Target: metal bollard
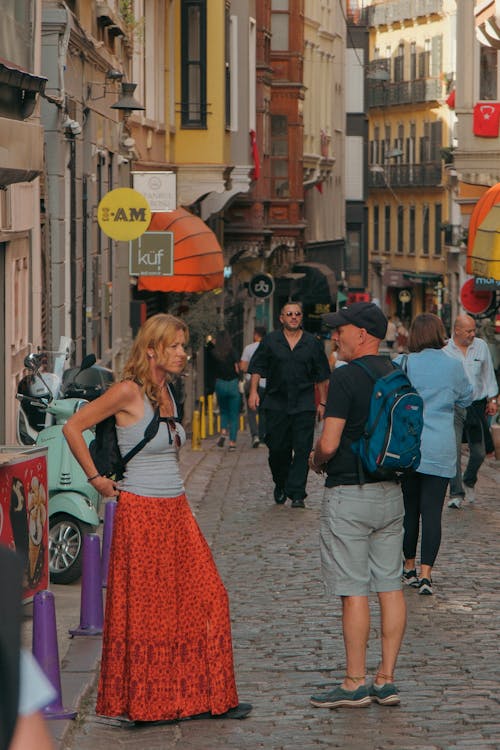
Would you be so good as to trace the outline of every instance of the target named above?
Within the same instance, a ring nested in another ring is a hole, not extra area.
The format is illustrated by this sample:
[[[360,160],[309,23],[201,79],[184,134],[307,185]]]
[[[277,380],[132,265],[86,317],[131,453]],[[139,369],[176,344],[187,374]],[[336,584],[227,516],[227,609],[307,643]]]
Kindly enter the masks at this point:
[[[201,450],[200,429],[200,414],[199,410],[194,410],[192,417],[192,439],[191,448],[193,451],[197,451]]]
[[[245,414],[240,414],[239,421],[239,430],[243,432],[245,430],[244,415]]]
[[[214,419],[213,398],[213,394],[207,394],[207,411],[208,433],[209,437],[214,435]]]
[[[205,404],[205,400],[204,396],[200,396],[199,400],[200,404],[200,438],[205,439],[207,434],[206,431],[206,421]]]

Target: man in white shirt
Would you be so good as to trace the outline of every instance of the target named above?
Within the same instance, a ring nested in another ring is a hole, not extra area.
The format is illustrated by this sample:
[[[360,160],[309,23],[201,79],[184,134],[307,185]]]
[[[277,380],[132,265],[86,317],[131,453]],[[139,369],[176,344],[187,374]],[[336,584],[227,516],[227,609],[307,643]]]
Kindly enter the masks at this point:
[[[490,352],[485,341],[475,336],[476,330],[475,320],[471,316],[463,314],[456,317],[453,333],[453,338],[448,341],[445,350],[449,355],[461,361],[474,390],[473,403],[466,409],[455,409],[455,425],[457,449],[457,474],[450,482],[450,500],[447,507],[458,509],[465,496],[472,504],[475,500],[474,487],[476,483],[479,469],[485,459],[487,442],[490,437],[487,416],[496,416],[498,387]],[[461,446],[464,433],[469,447],[469,459],[463,477],[461,469]]]
[[[254,330],[253,342],[244,347],[239,364],[240,371],[245,373],[245,382],[244,386],[247,402],[250,390],[250,383],[251,377],[247,372],[249,363],[260,342],[267,332],[265,328],[257,325]],[[247,403],[247,412],[248,424],[251,435],[253,448],[258,448],[260,443],[264,443],[265,437],[265,418],[263,409],[254,410],[249,407]],[[263,400],[266,383],[266,378],[260,378],[258,389],[259,397],[261,404]]]

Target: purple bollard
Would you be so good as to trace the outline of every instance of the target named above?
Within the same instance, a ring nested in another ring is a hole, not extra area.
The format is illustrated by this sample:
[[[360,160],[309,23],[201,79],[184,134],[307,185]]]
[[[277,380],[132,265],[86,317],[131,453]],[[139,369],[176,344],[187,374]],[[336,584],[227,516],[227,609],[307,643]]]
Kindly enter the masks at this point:
[[[96,534],[92,533],[84,536],[83,547],[81,594],[81,602],[80,623],[78,628],[69,631],[71,636],[80,635],[102,635],[103,623],[103,607],[102,590],[100,576],[100,537]]]
[[[43,671],[53,686],[57,696],[51,703],[42,710],[44,717],[52,719],[72,719],[76,717],[77,711],[64,708],[62,704],[62,696],[58,649],[54,596],[49,590],[42,590],[35,594],[33,602],[33,621],[32,652]]]
[[[118,504],[116,500],[108,500],[105,505],[105,509],[103,535],[103,541],[101,559],[101,569],[102,587],[107,587],[110,552],[113,533],[114,521],[115,512]]]

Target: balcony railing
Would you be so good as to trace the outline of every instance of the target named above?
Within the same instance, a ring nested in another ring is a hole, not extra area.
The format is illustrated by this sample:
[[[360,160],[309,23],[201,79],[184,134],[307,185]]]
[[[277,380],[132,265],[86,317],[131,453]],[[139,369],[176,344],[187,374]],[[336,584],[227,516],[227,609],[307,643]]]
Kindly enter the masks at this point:
[[[443,0],[395,0],[392,2],[387,2],[376,5],[370,6],[368,20],[370,26],[386,25],[406,20],[414,19],[425,16],[435,14],[442,14],[443,10]]]
[[[441,162],[430,162],[423,164],[388,164],[381,170],[369,170],[368,175],[368,188],[380,188],[389,187],[394,188],[417,187],[435,187],[442,184],[442,167]]]
[[[368,107],[384,107],[426,102],[437,101],[443,97],[443,82],[438,78],[425,78],[412,81],[392,82],[368,81],[367,92],[367,97]]]

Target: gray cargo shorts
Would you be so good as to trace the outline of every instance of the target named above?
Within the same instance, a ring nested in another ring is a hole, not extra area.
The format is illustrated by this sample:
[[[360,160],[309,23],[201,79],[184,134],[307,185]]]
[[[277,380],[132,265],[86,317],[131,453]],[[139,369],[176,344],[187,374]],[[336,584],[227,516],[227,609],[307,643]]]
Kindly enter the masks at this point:
[[[320,543],[322,576],[328,594],[339,596],[364,596],[372,592],[386,592],[401,589],[403,528],[404,508],[401,487],[397,482],[388,481],[362,485],[344,485],[331,488],[325,488],[320,517]]]

